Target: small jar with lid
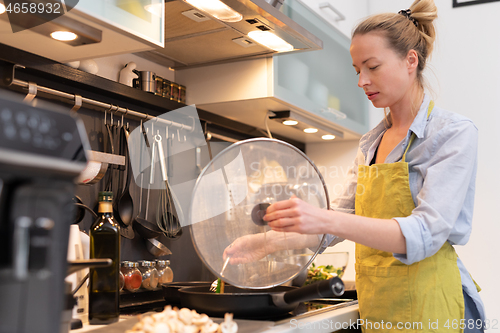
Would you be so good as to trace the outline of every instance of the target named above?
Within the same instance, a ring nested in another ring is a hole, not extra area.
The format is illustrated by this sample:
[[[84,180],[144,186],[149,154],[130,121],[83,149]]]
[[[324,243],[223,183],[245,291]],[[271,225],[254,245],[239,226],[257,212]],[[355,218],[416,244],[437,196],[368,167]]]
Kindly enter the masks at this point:
[[[152,290],[156,288],[157,288],[158,282],[158,272],[151,261],[141,261],[140,264],[139,270],[141,271],[142,275],[142,282],[141,287],[148,290]]]
[[[162,285],[169,283],[173,281],[173,272],[171,268],[170,267],[170,261],[168,260],[156,260],[156,267],[158,272],[159,280],[159,284]]]
[[[124,276],[124,288],[129,291],[134,292],[140,289],[142,281],[142,275],[138,268],[138,263],[128,261],[124,261],[121,265],[121,271]]]

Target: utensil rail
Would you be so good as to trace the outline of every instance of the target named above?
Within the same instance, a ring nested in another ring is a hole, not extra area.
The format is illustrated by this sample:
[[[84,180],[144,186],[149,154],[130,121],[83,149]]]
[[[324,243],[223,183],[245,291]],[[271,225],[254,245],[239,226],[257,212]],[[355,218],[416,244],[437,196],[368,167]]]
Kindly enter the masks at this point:
[[[21,65],[15,64],[12,69],[12,76],[9,86],[16,86],[28,90],[28,94],[27,97],[33,99],[39,92],[44,93],[55,99],[62,98],[64,102],[71,104],[75,103],[71,110],[76,112],[83,104],[92,107],[92,109],[104,112],[111,112],[123,117],[147,120],[153,120],[180,129],[190,131],[194,131],[194,126],[184,124],[160,118],[122,107],[73,94],[38,85],[36,83],[23,81],[15,78],[15,68],[25,68]]]

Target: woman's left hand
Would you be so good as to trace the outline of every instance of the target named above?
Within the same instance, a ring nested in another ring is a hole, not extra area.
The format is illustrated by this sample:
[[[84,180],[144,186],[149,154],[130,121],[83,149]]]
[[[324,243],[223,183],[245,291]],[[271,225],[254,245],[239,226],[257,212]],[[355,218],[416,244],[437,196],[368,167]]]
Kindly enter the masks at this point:
[[[266,214],[263,218],[274,231],[283,232],[295,232],[303,234],[319,234],[328,233],[328,227],[329,223],[332,218],[330,215],[331,211],[314,206],[294,196],[291,199],[277,202],[267,208]]]

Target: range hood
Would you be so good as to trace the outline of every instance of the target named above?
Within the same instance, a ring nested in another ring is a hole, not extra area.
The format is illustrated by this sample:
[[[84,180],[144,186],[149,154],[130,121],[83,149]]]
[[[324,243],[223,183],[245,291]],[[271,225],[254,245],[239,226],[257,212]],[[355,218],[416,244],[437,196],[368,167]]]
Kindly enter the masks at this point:
[[[241,19],[236,22],[228,22],[217,19],[206,11],[198,8],[190,4],[191,0],[166,0],[165,7],[165,47],[135,54],[147,59],[175,69],[210,64],[215,64],[240,59],[246,59],[271,55],[279,52],[260,44],[247,35],[253,31],[264,31],[273,33],[292,46],[293,50],[287,52],[309,51],[322,49],[323,44],[321,40],[300,26],[278,9],[282,0],[219,0],[224,4],[241,15]]]

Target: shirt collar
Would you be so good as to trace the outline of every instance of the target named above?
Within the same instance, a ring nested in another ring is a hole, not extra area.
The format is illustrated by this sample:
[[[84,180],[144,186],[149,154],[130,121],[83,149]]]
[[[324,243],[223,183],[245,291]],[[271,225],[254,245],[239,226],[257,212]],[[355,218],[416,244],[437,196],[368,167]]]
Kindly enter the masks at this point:
[[[425,93],[423,101],[417,114],[409,129],[408,135],[406,140],[411,136],[411,132],[415,133],[417,138],[422,138],[424,135],[425,128],[427,120],[427,111],[429,104],[431,100],[429,96]],[[381,137],[382,133],[386,131],[386,124],[384,119],[378,125],[361,138],[360,143],[360,147],[362,151],[366,156],[371,146],[375,144],[378,145],[378,141],[377,139]]]
[[[427,113],[429,105],[431,100],[429,96],[425,93],[424,98],[416,117],[415,118],[409,129],[409,131],[414,132],[417,138],[422,138],[424,135],[424,133],[427,121]]]

